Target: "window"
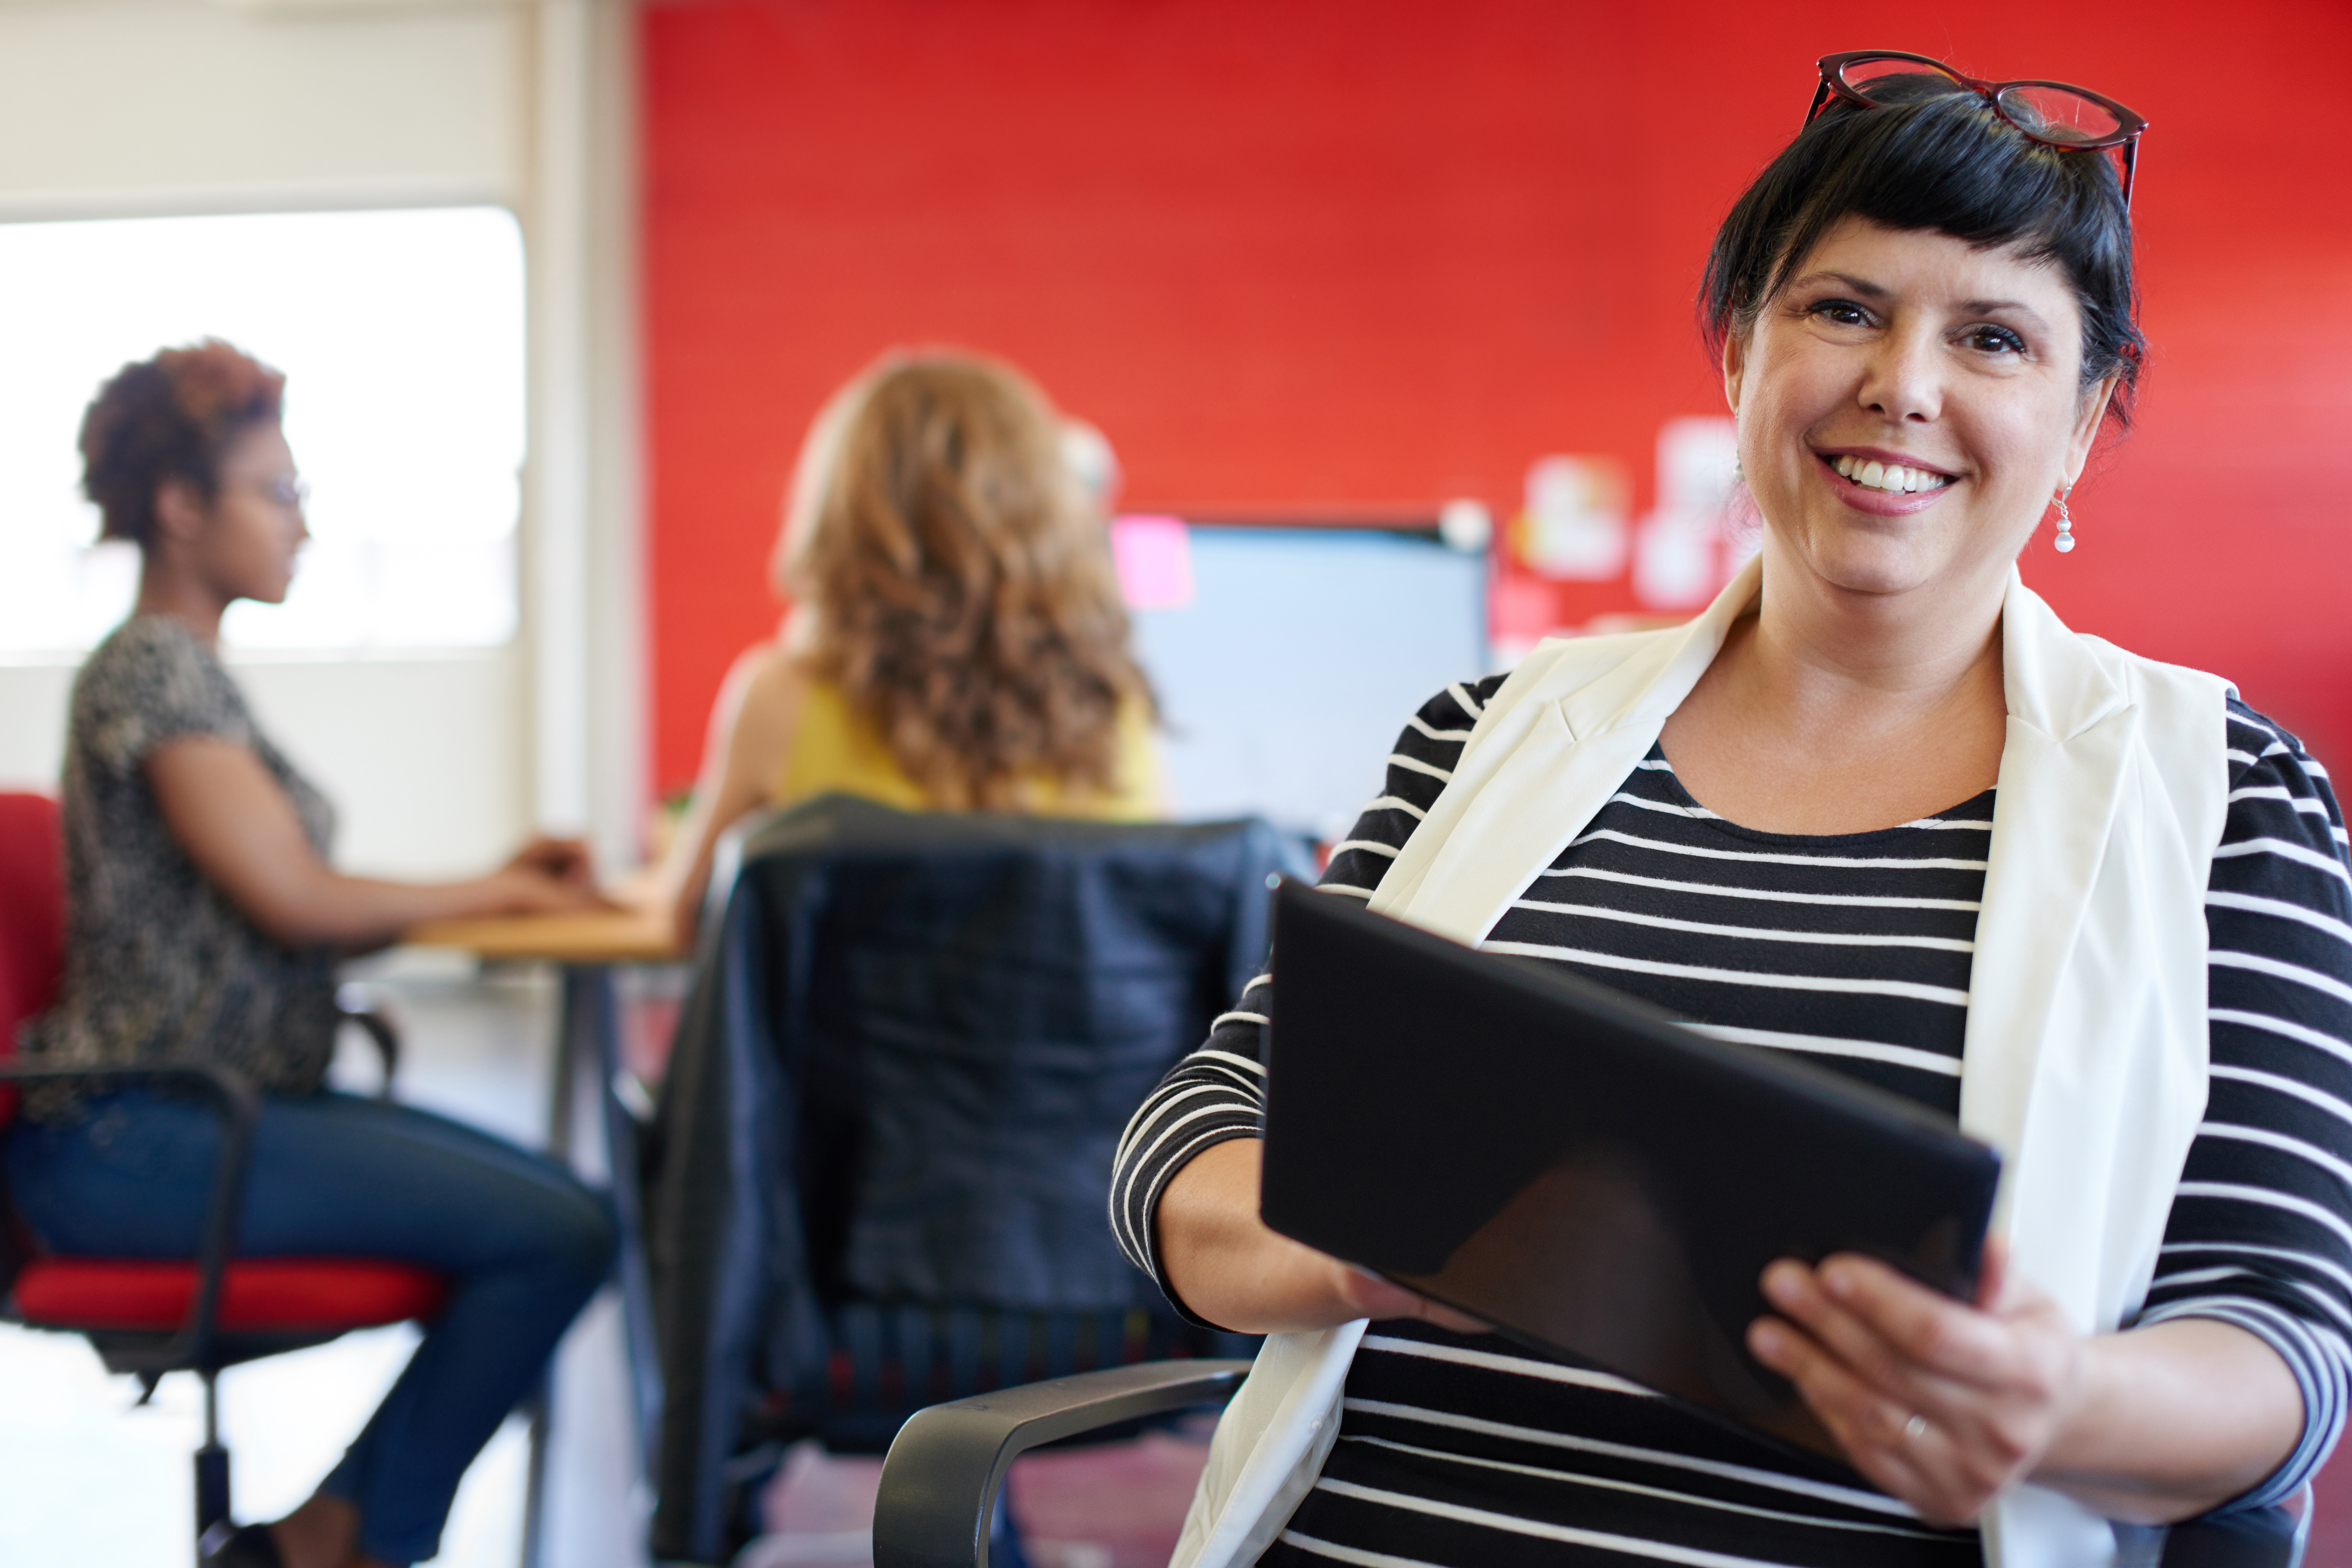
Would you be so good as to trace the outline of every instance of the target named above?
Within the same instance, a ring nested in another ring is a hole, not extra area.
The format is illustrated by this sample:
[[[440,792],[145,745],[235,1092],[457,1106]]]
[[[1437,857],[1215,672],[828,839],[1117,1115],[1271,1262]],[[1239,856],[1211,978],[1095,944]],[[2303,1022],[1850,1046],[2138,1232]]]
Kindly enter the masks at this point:
[[[77,660],[129,611],[138,562],[130,546],[96,544],[97,513],[79,495],[79,421],[100,384],[125,363],[208,336],[222,338],[287,373],[286,433],[312,495],[307,513],[312,535],[284,607],[240,603],[228,612],[223,638],[236,647],[327,653],[478,648],[509,642],[517,623],[516,537],[525,434],[524,275],[520,228],[504,209],[467,208],[0,225],[0,663]]]

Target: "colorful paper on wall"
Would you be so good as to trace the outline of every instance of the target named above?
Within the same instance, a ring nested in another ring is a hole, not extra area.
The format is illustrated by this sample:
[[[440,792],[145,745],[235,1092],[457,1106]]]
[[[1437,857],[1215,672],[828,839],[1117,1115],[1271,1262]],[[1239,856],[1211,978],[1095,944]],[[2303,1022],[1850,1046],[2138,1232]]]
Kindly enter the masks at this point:
[[[1511,528],[1511,549],[1519,560],[1536,575],[1557,580],[1606,580],[1617,577],[1625,567],[1630,486],[1621,464],[1606,456],[1549,455],[1537,459],[1527,471],[1525,507]]]
[[[1189,528],[1182,519],[1170,516],[1128,515],[1112,520],[1110,534],[1114,560],[1125,604],[1132,610],[1176,610],[1189,607],[1196,597]]]
[[[1736,493],[1737,425],[1722,416],[1670,419],[1661,427],[1657,443],[1657,510],[1643,519],[1634,535],[1633,584],[1637,600],[1648,610],[1665,612],[1691,610],[1705,605],[1752,552],[1752,543],[1739,547],[1750,535],[1735,538],[1730,524]]]

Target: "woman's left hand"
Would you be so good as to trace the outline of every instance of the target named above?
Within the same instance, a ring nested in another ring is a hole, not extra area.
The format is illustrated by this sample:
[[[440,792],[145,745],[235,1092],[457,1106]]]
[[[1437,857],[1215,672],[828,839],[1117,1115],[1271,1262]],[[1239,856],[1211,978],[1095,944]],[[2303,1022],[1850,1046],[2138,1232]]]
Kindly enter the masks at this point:
[[[593,867],[591,851],[583,839],[541,836],[532,839],[509,861],[506,870],[530,873],[574,889],[585,890],[593,888]]]
[[[1867,1257],[1840,1253],[1811,1268],[1784,1258],[1764,1271],[1763,1291],[1782,1315],[1757,1319],[1748,1333],[1749,1348],[1762,1363],[1791,1380],[1864,1476],[1934,1523],[1955,1525],[1974,1521],[1998,1491],[2032,1472],[2063,1428],[2083,1379],[2084,1343],[2049,1295],[2009,1271],[2006,1249],[1996,1239],[1987,1243],[1978,1303],[1958,1302]]]

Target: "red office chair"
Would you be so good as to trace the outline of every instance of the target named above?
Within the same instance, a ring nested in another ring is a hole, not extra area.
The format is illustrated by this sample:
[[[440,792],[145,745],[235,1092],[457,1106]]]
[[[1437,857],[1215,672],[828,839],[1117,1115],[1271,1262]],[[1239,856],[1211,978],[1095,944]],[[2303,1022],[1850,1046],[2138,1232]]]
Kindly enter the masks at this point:
[[[0,1315],[30,1327],[84,1334],[111,1372],[136,1375],[149,1396],[165,1372],[194,1371],[205,1384],[205,1441],[195,1456],[198,1559],[215,1549],[230,1526],[229,1456],[217,1438],[215,1378],[226,1365],[327,1342],[350,1331],[432,1316],[445,1299],[441,1279],[415,1268],[373,1260],[314,1259],[230,1260],[259,1097],[242,1075],[213,1064],[68,1069],[18,1065],[13,1061],[17,1026],[49,1005],[61,972],[64,923],[58,807],[43,795],[0,794],[0,1145],[17,1109],[9,1083],[58,1078],[167,1081],[198,1092],[216,1108],[226,1124],[200,1254],[191,1260],[117,1260],[44,1254],[30,1243],[0,1186]],[[379,1018],[358,1019],[383,1052],[388,1082],[395,1053],[391,1032]]]

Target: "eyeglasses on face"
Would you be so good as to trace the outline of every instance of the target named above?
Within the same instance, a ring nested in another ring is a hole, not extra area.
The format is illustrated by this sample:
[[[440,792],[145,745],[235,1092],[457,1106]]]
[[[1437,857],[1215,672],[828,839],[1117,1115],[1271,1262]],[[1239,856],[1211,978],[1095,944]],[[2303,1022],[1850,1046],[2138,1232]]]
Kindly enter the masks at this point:
[[[1974,78],[1928,57],[1899,51],[1864,50],[1829,55],[1819,61],[1820,82],[1805,119],[1809,126],[1833,96],[1865,109],[1900,100],[1898,94],[1886,90],[1894,78],[1937,76],[1988,100],[2000,117],[2029,139],[2067,152],[2120,148],[2122,196],[2127,212],[2130,204],[2138,138],[2148,128],[2146,119],[2110,98],[2070,84],[2036,80],[1993,82]]]
[[[291,476],[276,476],[245,481],[245,486],[281,507],[299,508],[305,505],[310,494],[310,488],[307,482]]]

